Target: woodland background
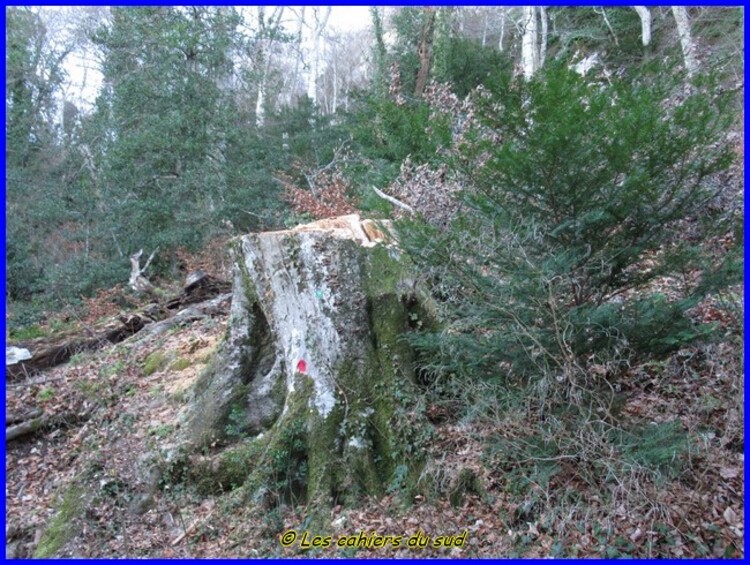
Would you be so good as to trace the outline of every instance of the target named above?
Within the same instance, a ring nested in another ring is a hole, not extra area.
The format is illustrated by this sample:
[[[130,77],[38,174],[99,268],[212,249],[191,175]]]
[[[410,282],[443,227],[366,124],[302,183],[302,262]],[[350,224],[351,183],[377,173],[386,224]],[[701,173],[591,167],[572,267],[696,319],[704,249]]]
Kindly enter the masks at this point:
[[[444,467],[432,470],[433,492],[414,494],[394,477],[383,500],[348,516],[352,526],[405,529],[407,504],[427,528],[438,505],[460,532],[468,523],[477,542],[464,555],[741,556],[743,551],[743,218],[744,12],[743,8],[593,7],[371,8],[369,26],[348,32],[330,28],[328,7],[259,7],[41,8],[8,7],[6,23],[6,337],[15,342],[54,335],[133,306],[143,299],[126,287],[132,253],[155,253],[148,276],[165,288],[197,267],[225,276],[222,246],[229,237],[357,211],[366,218],[398,218],[400,244],[413,258],[440,308],[441,331],[420,328],[409,338],[421,354],[422,412],[438,430],[414,432],[414,449],[445,452]],[[175,548],[133,519],[109,542],[100,519],[85,548],[89,555],[222,555],[240,546],[242,554],[285,554],[273,537],[301,519],[292,505],[280,506],[261,521],[240,526],[237,511],[220,514],[189,490],[166,493],[196,517],[211,515],[216,527],[184,528],[189,548]],[[91,402],[89,368],[114,379],[112,361],[94,357],[87,366],[78,361],[56,389],[41,385],[20,391],[10,403]],[[85,98],[73,92],[70,59],[102,78],[99,90]],[[159,374],[144,358],[117,358],[118,378]],[[33,522],[48,514],[49,494],[39,490]],[[18,539],[34,539],[29,526],[17,526]],[[236,544],[221,536],[246,527]],[[19,517],[21,495],[5,517]],[[124,382],[110,400],[124,402]],[[118,510],[102,502],[100,518]],[[29,457],[28,446],[10,457]]]

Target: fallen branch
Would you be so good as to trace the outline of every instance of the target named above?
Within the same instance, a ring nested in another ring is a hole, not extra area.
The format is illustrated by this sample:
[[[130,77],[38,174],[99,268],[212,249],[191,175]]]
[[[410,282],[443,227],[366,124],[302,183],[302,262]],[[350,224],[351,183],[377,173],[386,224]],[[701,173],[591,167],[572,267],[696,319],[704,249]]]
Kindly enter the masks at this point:
[[[415,210],[410,206],[402,202],[395,198],[384,193],[378,189],[373,185],[372,188],[378,196],[395,205],[407,211],[411,214],[415,214]]]
[[[25,422],[28,420],[36,418],[42,415],[43,411],[38,408],[36,408],[24,414],[17,415],[9,414],[11,413],[6,414],[6,426],[13,424],[16,424],[20,422]]]
[[[64,379],[66,375],[56,375],[52,376],[44,375],[38,377],[32,378],[28,378],[22,381],[18,382],[6,382],[6,387],[25,387],[34,386],[47,383],[53,381]]]
[[[154,285],[142,274],[146,271],[158,250],[158,248],[152,252],[143,268],[140,268],[140,258],[143,253],[143,249],[141,249],[136,253],[130,256],[131,268],[131,272],[129,281],[129,285],[134,291],[139,292],[153,293],[154,289]]]
[[[226,313],[232,296],[232,292],[222,294],[213,299],[196,304],[191,305],[181,310],[171,317],[164,320],[146,325],[138,334],[135,342],[140,342],[144,340],[160,334],[169,329],[179,324],[195,321],[210,316]]]
[[[44,426],[49,419],[42,416],[37,417],[19,424],[12,426],[6,428],[6,443],[20,437],[35,432]]]
[[[56,343],[50,343],[46,340],[30,345],[32,356],[28,359],[6,367],[6,375],[8,379],[15,379],[33,374],[42,370],[59,365],[67,361],[74,355],[80,352],[96,349],[106,344],[117,343],[129,336],[141,330],[151,319],[139,314],[127,314],[93,332],[93,337],[85,339],[78,339],[65,336]]]
[[[49,428],[68,427],[80,422],[90,419],[90,413],[77,414],[75,413],[64,413],[55,415],[47,415],[43,414],[30,420],[24,422],[10,427],[6,427],[6,443],[35,432],[45,428]]]
[[[211,517],[214,512],[213,508],[204,518],[199,518],[195,520],[179,535],[171,542],[171,545],[174,546],[178,544],[188,535],[195,531],[197,527],[200,523],[205,523]]]

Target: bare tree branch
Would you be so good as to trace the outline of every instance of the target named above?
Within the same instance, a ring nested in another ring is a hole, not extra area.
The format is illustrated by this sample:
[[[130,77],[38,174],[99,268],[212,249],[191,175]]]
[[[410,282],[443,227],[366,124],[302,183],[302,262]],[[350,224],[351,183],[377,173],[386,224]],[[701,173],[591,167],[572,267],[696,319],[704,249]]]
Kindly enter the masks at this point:
[[[407,211],[413,215],[416,211],[410,206],[402,202],[395,198],[384,193],[378,189],[373,185],[372,188],[378,196],[395,205]]]

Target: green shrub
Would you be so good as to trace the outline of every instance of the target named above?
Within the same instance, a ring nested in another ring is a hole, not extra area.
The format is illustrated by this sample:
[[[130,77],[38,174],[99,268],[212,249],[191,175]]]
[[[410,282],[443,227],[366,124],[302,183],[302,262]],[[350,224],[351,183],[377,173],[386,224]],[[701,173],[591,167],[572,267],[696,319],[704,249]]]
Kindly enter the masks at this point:
[[[435,124],[430,122],[430,108],[424,101],[415,101],[399,104],[390,99],[372,97],[365,100],[361,109],[354,121],[354,136],[359,143],[365,156],[375,159],[382,159],[392,162],[399,163],[409,156],[416,162],[428,161],[434,159],[441,137],[428,133],[428,125],[434,128]]]
[[[666,353],[706,335],[711,328],[693,324],[684,314],[708,292],[735,282],[741,273],[702,251],[700,246],[716,229],[729,230],[724,219],[706,214],[706,205],[720,190],[713,176],[729,166],[732,152],[720,141],[731,117],[727,111],[729,97],[712,96],[709,82],[699,84],[690,96],[683,96],[679,85],[654,78],[629,81],[615,78],[610,85],[595,84],[558,65],[531,82],[518,81],[508,90],[476,96],[478,123],[469,138],[456,153],[473,185],[463,192],[465,212],[445,233],[415,223],[401,230],[404,244],[430,271],[452,331],[416,337],[415,344],[439,357],[446,367],[476,377],[499,378],[522,385],[549,374],[570,392],[589,365]],[[666,277],[672,277],[672,287],[685,273],[698,270],[711,274],[700,284],[668,299],[660,293]],[[689,226],[698,235],[689,242],[674,236]]]
[[[684,458],[690,447],[687,434],[679,420],[669,422],[648,424],[625,432],[618,432],[618,437],[613,438],[623,451],[623,459],[634,464],[644,466],[662,472],[667,476],[672,477],[678,473],[682,466]]]
[[[48,332],[38,325],[32,325],[23,327],[16,329],[10,330],[10,339],[15,340],[28,340],[47,336]]]
[[[415,221],[401,223],[400,240],[430,280],[445,325],[442,333],[418,332],[407,337],[421,353],[420,365],[430,370],[496,386],[495,416],[501,433],[491,458],[515,488],[526,488],[530,479],[544,485],[563,469],[596,486],[609,476],[656,478],[679,467],[679,455],[687,449],[683,432],[668,426],[638,428],[639,422],[621,422],[617,380],[632,363],[655,360],[710,334],[714,326],[693,322],[686,313],[709,293],[741,281],[740,257],[707,252],[705,244],[712,236],[732,231],[736,220],[707,206],[722,189],[715,176],[731,164],[732,154],[723,136],[731,120],[731,96],[716,95],[711,80],[698,78],[690,93],[668,73],[611,79],[602,85],[555,64],[532,81],[517,80],[501,91],[486,90],[475,95],[475,122],[459,147],[453,147],[454,164],[471,180],[461,196],[465,210],[444,230]],[[519,429],[506,421],[503,411],[531,423]],[[688,281],[684,273],[703,273],[698,285]]]

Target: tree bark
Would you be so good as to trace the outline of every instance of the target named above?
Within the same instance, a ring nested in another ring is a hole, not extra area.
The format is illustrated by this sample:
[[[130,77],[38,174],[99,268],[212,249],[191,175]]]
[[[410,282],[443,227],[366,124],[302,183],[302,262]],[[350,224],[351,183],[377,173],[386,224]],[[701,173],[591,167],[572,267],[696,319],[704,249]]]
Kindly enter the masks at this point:
[[[651,40],[651,14],[649,8],[645,6],[634,6],[633,8],[637,13],[641,21],[642,32],[641,37],[644,48],[649,47]]]
[[[322,20],[317,6],[313,8],[313,16],[314,22],[311,27],[310,50],[310,71],[308,75],[307,88],[307,95],[312,101],[314,106],[317,106],[318,101],[317,90],[317,81],[319,73],[321,54],[321,40],[327,24],[331,11],[331,6],[321,7],[323,10]]]
[[[543,67],[545,62],[548,37],[548,16],[545,7],[539,7],[539,12],[541,24],[541,36],[539,50],[538,63],[537,70]]]
[[[202,488],[227,489],[242,485],[255,500],[301,499],[318,510],[365,495],[381,495],[394,478],[417,477],[420,461],[410,450],[407,434],[429,424],[411,415],[408,400],[415,387],[412,349],[401,338],[416,316],[428,321],[427,299],[415,294],[410,262],[395,246],[380,244],[371,225],[352,215],[323,220],[290,230],[246,235],[234,240],[235,267],[233,300],[227,337],[210,368],[197,382],[184,433],[188,445],[195,451],[219,447],[217,454],[192,459],[190,475]]]
[[[284,7],[276,7],[267,22],[265,16],[265,6],[257,6],[257,16],[258,25],[257,34],[257,51],[256,55],[258,76],[258,88],[256,97],[255,112],[256,128],[264,127],[266,114],[268,77],[271,71],[272,51],[274,32],[280,28],[280,21],[284,11]]]
[[[695,43],[692,37],[687,9],[683,6],[672,6],[672,12],[676,23],[684,60],[685,68],[689,77],[693,76],[698,71],[698,61],[695,54],[696,48]]]
[[[418,55],[420,63],[416,79],[415,90],[414,94],[417,98],[421,97],[426,86],[429,75],[432,59],[432,46],[433,46],[436,11],[434,8],[424,8],[424,21],[420,36],[418,47]]]
[[[536,8],[532,6],[523,7],[523,26],[522,49],[522,67],[524,76],[528,81],[533,77],[538,69],[537,31]]]

